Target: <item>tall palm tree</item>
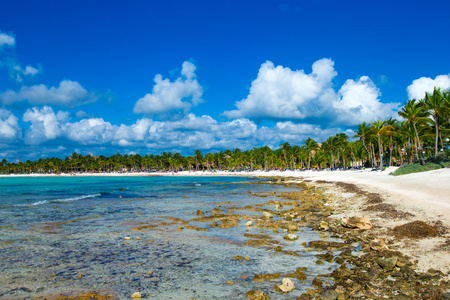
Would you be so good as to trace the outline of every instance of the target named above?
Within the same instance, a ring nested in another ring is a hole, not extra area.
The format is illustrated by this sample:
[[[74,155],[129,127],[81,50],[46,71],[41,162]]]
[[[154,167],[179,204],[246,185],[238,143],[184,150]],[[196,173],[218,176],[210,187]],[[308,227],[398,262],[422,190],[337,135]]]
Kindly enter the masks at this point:
[[[421,144],[417,128],[417,124],[421,121],[426,120],[427,114],[423,109],[422,104],[414,99],[412,100],[408,100],[402,108],[398,113],[398,115],[408,120],[414,129],[418,146],[419,154],[420,159],[421,157],[421,164],[425,166],[425,162],[422,153],[422,144]]]
[[[392,153],[394,148],[393,140],[393,136],[398,132],[399,127],[399,123],[396,119],[390,118],[386,121],[386,125],[389,125],[391,128],[390,127],[388,131],[387,129],[387,133],[389,137],[389,149],[390,155],[389,166],[392,166],[392,161],[393,157]]]
[[[287,142],[284,143],[279,145],[279,146],[282,151],[283,152],[286,165],[286,169],[288,167],[287,154],[288,150],[289,152],[291,148],[291,145]]]
[[[393,126],[391,125],[387,125],[385,121],[381,120],[378,120],[371,123],[372,125],[372,130],[373,134],[377,137],[379,149],[380,161],[380,168],[383,172],[384,167],[383,164],[383,154],[384,152],[382,143],[381,139],[382,135],[387,135],[393,130]]]
[[[304,142],[305,146],[308,151],[309,154],[308,163],[307,169],[310,170],[311,168],[311,164],[312,152],[317,150],[319,148],[318,144],[315,140],[311,138],[307,138]]]
[[[195,153],[196,167],[196,171],[198,171],[199,166],[199,162],[201,161],[203,157],[200,150],[198,149],[193,153]]]
[[[334,151],[339,148],[342,144],[342,142],[340,138],[336,136],[330,136],[324,143],[323,141],[322,147],[325,151],[326,150],[330,151],[331,155],[331,161],[330,165],[333,170],[335,166]]]
[[[445,114],[444,98],[442,96],[440,89],[435,87],[432,94],[426,92],[425,98],[423,99],[424,105],[424,110],[428,111],[432,116],[434,120],[435,128],[435,158],[438,154],[438,148],[439,126],[439,122],[438,124],[439,117]]]
[[[371,157],[370,152],[367,145],[366,144],[366,140],[370,137],[371,133],[371,128],[370,130],[371,125],[366,123],[367,122],[363,122],[363,123],[358,125],[358,130],[356,131],[356,135],[353,136],[353,138],[358,137],[362,143],[365,149],[369,159],[369,161],[372,161]]]

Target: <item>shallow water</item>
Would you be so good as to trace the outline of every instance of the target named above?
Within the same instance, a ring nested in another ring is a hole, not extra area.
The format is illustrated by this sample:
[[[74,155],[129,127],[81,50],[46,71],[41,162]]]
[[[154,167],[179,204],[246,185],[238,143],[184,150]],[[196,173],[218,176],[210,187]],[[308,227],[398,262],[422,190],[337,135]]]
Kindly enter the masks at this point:
[[[304,227],[299,233],[300,239],[294,242],[283,241],[284,232],[276,234],[269,230],[245,226],[246,221],[241,220],[239,226],[225,229],[208,227],[211,222],[193,222],[197,210],[210,211],[220,205],[226,214],[228,206],[243,207],[249,204],[261,204],[278,198],[252,196],[248,191],[255,192],[284,191],[290,189],[280,185],[264,184],[249,184],[254,179],[235,177],[44,177],[40,178],[0,178],[0,299],[27,299],[41,294],[58,292],[104,290],[115,292],[123,299],[129,299],[132,293],[141,292],[146,299],[246,299],[245,292],[254,289],[264,290],[273,299],[285,299],[287,296],[274,292],[274,285],[282,279],[265,282],[252,282],[254,274],[294,272],[298,267],[306,267],[308,280],[304,283],[293,280],[297,289],[289,294],[289,298],[297,297],[310,288],[312,279],[319,274],[328,273],[335,265],[328,263],[317,265],[314,251],[305,253],[301,244],[305,241],[318,240],[318,233]],[[300,251],[301,255],[296,257],[274,252],[272,247],[254,247],[243,245],[248,239],[244,234],[267,234],[286,250]],[[166,217],[181,219],[209,231],[178,229],[187,225]],[[233,256],[246,256],[252,260],[235,260]],[[252,211],[239,210],[239,214],[256,214]],[[242,279],[243,274],[249,278]]]

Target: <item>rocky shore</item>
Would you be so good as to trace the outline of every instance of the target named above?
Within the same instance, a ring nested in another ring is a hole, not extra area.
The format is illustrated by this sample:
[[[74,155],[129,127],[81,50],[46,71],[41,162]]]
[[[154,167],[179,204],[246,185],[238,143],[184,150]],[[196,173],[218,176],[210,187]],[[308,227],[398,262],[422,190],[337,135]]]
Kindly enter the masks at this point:
[[[333,263],[338,265],[328,273],[309,278],[308,269],[304,266],[296,266],[296,271],[258,274],[245,274],[239,280],[233,279],[227,282],[230,286],[236,284],[245,284],[249,289],[244,296],[250,299],[261,300],[270,298],[274,293],[283,295],[288,299],[292,298],[289,293],[307,282],[313,283],[298,299],[450,299],[449,265],[445,263],[450,249],[449,231],[446,224],[439,221],[422,220],[410,212],[401,210],[397,207],[386,202],[381,194],[365,191],[353,184],[320,180],[314,182],[296,177],[279,177],[270,179],[271,183],[294,187],[293,191],[278,193],[248,193],[253,197],[276,199],[260,204],[249,204],[243,207],[233,206],[233,203],[217,203],[217,207],[209,211],[197,210],[190,219],[167,218],[167,222],[147,224],[130,224],[130,231],[162,230],[158,228],[171,226],[181,233],[185,230],[207,231],[212,228],[226,229],[242,225],[243,220],[247,229],[256,228],[278,235],[289,241],[298,240],[302,227],[308,227],[318,232],[318,239],[304,243],[298,250],[286,250],[269,234],[245,234],[247,241],[243,245],[253,247],[262,247],[279,255],[298,256],[301,251],[319,251],[315,256],[316,264]],[[112,293],[83,292],[90,299],[117,299]],[[83,299],[81,294],[67,295],[55,297],[41,297],[37,299],[56,299],[60,300]],[[251,261],[251,257],[235,256],[229,258],[243,263]],[[445,257],[442,261],[437,260],[430,262],[426,256]],[[261,283],[271,283],[272,288],[262,287]],[[252,211],[257,213],[252,215],[238,212]]]

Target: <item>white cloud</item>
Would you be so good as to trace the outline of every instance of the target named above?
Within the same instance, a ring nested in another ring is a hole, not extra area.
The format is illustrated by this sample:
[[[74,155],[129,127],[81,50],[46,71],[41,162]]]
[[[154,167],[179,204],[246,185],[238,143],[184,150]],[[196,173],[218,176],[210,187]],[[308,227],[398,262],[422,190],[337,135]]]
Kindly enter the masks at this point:
[[[335,63],[329,59],[321,59],[313,64],[311,74],[307,74],[302,70],[293,71],[289,68],[280,66],[275,67],[273,63],[269,61],[262,64],[256,79],[252,82],[249,95],[244,99],[236,103],[238,110],[230,111],[224,113],[227,117],[234,118],[248,117],[258,119],[302,119],[311,116],[317,115],[322,112],[316,108],[323,107],[322,101],[329,98],[329,93],[333,94],[331,87],[331,79],[337,75],[333,67]]]
[[[153,123],[151,119],[144,118],[136,121],[136,124],[130,125],[132,126],[127,126],[122,124],[118,129],[115,135],[115,139],[126,141],[126,140],[141,141],[146,140],[149,136],[149,130]],[[122,142],[123,145],[127,143]]]
[[[163,79],[161,74],[157,74],[154,79],[155,83],[151,94],[147,94],[136,102],[134,109],[134,113],[145,113],[151,115],[158,115],[161,117],[167,117],[173,114],[185,114],[189,111],[191,107],[196,105],[202,101],[201,97],[203,92],[203,90],[199,83],[197,82],[195,72],[196,66],[190,62],[186,61],[182,64],[181,76],[172,82],[168,79]]]
[[[26,66],[24,73],[24,75],[31,75],[33,76],[37,74],[38,72],[39,74],[39,70],[33,67],[28,65],[29,66]]]
[[[65,123],[64,129],[66,137],[70,140],[79,142],[84,145],[93,144],[102,144],[111,142],[113,140],[117,127],[108,122],[106,122],[101,118],[92,118],[88,119],[84,119],[78,122],[72,123]]]
[[[0,94],[0,100],[3,105],[10,105],[25,100],[34,105],[38,105],[51,104],[63,107],[72,107],[96,101],[97,97],[93,93],[89,93],[77,82],[69,80],[63,80],[58,87],[48,87],[42,84],[28,87],[24,86],[17,92],[10,90]]]
[[[23,68],[19,65],[14,65],[10,70],[10,76],[14,78],[17,82],[22,82],[23,80],[23,76],[33,76],[41,72],[41,70],[39,69],[37,69],[29,65],[24,68],[26,69],[21,69]]]
[[[28,129],[25,134],[25,143],[33,145],[39,144],[45,141],[54,139],[61,136],[63,134],[63,130],[61,124],[68,119],[68,112],[59,111],[56,115],[52,108],[48,106],[44,106],[42,109],[36,108],[28,109],[23,116],[23,121],[32,123]]]
[[[75,114],[76,117],[81,118],[87,118],[88,116],[88,115],[85,111],[81,110],[79,112],[78,110]]]
[[[223,114],[230,118],[241,118],[245,117],[257,120],[290,120],[298,122],[306,119],[310,121],[316,119],[322,123],[326,121],[331,125],[335,124],[354,125],[362,121],[372,121],[378,118],[384,118],[393,115],[398,105],[393,103],[385,104],[378,99],[380,91],[366,75],[356,81],[348,79],[337,94],[333,88],[333,79],[337,74],[332,60],[324,58],[317,61],[312,66],[312,72],[308,75],[302,70],[294,70],[281,66],[275,67],[272,62],[268,61],[261,66],[257,78],[252,82],[249,94],[246,99],[236,102],[237,110],[227,111]]]
[[[15,44],[15,37],[10,34],[4,33],[0,31],[0,48],[6,45],[9,46],[14,46]]]
[[[396,111],[399,105],[398,103],[391,103],[385,104],[380,102],[378,98],[381,94],[379,90],[375,85],[370,78],[366,76],[362,76],[361,78],[355,81],[351,79],[346,81],[339,91],[340,99],[332,104],[335,108],[336,122],[339,123],[349,125],[356,125],[365,121],[368,122],[378,119],[386,119],[397,116]]]
[[[413,80],[412,84],[407,87],[407,90],[409,99],[423,99],[426,92],[432,93],[435,87],[440,88],[444,90],[450,88],[450,74],[448,75],[438,75],[433,79],[429,77],[422,77],[418,79]]]
[[[21,136],[21,130],[19,126],[17,117],[14,116],[10,111],[3,109],[0,108],[0,142],[5,142],[14,140]]]

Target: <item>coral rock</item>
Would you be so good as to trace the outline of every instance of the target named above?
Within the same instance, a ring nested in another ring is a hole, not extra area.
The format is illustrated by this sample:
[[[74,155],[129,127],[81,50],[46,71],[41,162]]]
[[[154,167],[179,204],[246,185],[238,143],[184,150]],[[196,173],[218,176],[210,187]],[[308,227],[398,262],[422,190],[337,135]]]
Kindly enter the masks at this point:
[[[341,222],[344,227],[351,228],[357,228],[363,230],[367,230],[372,228],[372,225],[369,219],[365,218],[358,217],[354,216],[354,217],[347,218],[349,217],[343,217],[341,221]]]
[[[293,282],[288,278],[283,278],[282,283],[283,284],[279,285],[278,284],[275,286],[277,290],[279,290],[285,293],[291,292],[291,291],[295,289],[295,286]]]

